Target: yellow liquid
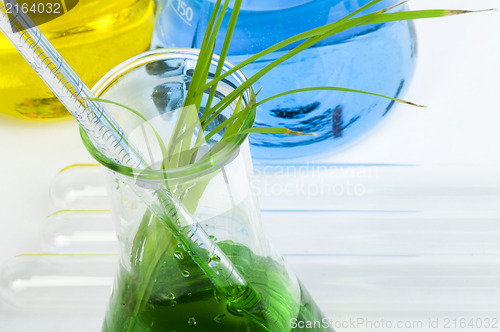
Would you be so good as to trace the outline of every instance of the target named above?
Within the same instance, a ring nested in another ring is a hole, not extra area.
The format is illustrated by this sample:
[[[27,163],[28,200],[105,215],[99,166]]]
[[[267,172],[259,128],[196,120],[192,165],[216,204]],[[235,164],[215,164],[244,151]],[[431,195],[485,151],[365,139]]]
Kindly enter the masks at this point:
[[[70,65],[89,87],[96,83],[101,76],[118,64],[131,57],[148,49],[150,43],[154,22],[154,13],[155,5],[153,0],[80,0],[78,4],[70,11],[54,20],[38,26]],[[42,120],[66,117],[70,116],[64,107],[51,92],[33,70],[18,53],[6,38],[0,33],[0,112],[6,114],[19,117]]]

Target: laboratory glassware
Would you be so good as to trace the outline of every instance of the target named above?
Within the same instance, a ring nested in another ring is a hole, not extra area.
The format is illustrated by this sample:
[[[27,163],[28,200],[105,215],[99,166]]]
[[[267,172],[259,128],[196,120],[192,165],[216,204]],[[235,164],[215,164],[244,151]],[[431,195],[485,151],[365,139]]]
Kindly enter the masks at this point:
[[[132,56],[144,51],[149,48],[154,22],[155,0],[114,0],[110,1],[86,0],[78,1],[67,1],[67,11],[62,7],[57,7],[61,1],[30,1],[22,3],[20,9],[25,8],[29,14],[43,15],[50,10],[62,12],[59,17],[39,25],[41,30],[74,69],[87,85],[93,85],[99,78],[116,65]],[[4,36],[0,36],[0,96],[2,102],[0,113],[22,118],[44,120],[71,117],[69,113],[47,86],[37,76]],[[11,13],[15,14],[15,7],[9,7]],[[70,3],[74,3],[74,7],[70,7]]]

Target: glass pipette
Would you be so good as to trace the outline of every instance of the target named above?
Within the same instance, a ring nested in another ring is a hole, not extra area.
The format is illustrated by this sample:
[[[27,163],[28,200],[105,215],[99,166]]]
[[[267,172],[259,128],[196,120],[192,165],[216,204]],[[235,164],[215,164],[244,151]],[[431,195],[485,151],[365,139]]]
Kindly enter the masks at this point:
[[[137,149],[132,146],[118,124],[114,122],[100,103],[92,100],[94,96],[77,75],[28,16],[22,12],[9,14],[4,0],[0,0],[0,29],[78,122],[100,151],[111,157],[117,162],[125,166],[136,168],[147,168],[148,166]],[[260,297],[251,288],[224,253],[209,236],[195,219],[168,190],[156,190],[153,195],[143,197],[150,208],[165,224],[215,286],[229,301],[238,306],[236,302],[241,300],[249,294],[253,297],[252,306],[258,303]],[[221,260],[217,265],[209,264],[213,257],[217,257]]]

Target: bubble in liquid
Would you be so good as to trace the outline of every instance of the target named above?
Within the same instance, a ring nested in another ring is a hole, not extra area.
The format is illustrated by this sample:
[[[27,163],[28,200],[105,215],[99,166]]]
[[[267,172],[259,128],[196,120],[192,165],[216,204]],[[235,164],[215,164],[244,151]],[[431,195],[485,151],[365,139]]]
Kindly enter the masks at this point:
[[[224,319],[226,315],[222,313],[220,314],[218,314],[215,318],[214,316],[214,321],[217,323],[221,323]]]
[[[170,293],[166,295],[166,300],[167,298],[168,302],[166,302],[172,306],[176,305],[178,303],[175,301],[175,297],[176,298],[174,293]]]
[[[177,259],[182,260],[184,258],[183,253],[179,251],[175,251],[174,254],[174,255]]]
[[[215,288],[214,290],[214,298],[216,302],[216,303],[220,303],[221,301],[220,297],[219,296],[218,292]]]
[[[210,255],[208,262],[209,266],[213,268],[214,267],[215,267],[219,264],[221,260],[219,256],[215,254],[211,256]]]
[[[192,326],[196,325],[197,322],[196,321],[195,317],[190,317],[188,320],[188,325]]]
[[[183,272],[182,270],[182,275],[187,278],[188,277],[190,276],[190,272],[186,270],[184,270]]]

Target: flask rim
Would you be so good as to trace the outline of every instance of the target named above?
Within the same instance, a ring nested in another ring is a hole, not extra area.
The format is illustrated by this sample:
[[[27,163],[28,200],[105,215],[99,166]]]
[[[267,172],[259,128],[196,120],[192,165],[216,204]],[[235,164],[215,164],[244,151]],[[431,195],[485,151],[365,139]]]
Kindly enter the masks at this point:
[[[191,178],[194,176],[200,176],[211,173],[219,169],[232,160],[234,155],[247,138],[248,134],[237,135],[230,139],[226,145],[209,158],[202,159],[194,163],[179,168],[162,170],[158,169],[144,169],[134,168],[120,164],[106,156],[97,148],[84,130],[80,126],[80,136],[85,147],[95,160],[108,169],[126,176],[148,181],[153,181],[178,180],[184,178]],[[131,58],[123,62],[112,69],[107,73],[93,86],[92,91],[94,95],[98,98],[104,91],[115,83],[117,79],[134,69],[156,61],[172,59],[188,59],[197,60],[200,51],[197,49],[157,49],[145,52]],[[241,129],[244,130],[252,128],[255,120],[255,112],[251,112],[244,121]],[[238,70],[229,76],[241,84],[248,79],[242,71]],[[253,90],[250,86],[244,93],[243,103],[245,103],[249,100],[249,96],[253,95]],[[229,61],[225,61],[223,71],[227,71],[235,66]],[[217,65],[220,56],[213,54],[212,64]]]

